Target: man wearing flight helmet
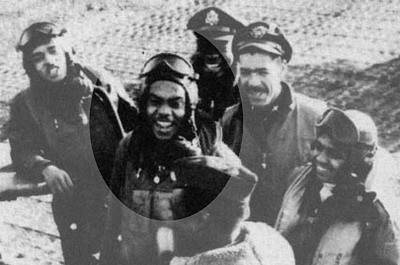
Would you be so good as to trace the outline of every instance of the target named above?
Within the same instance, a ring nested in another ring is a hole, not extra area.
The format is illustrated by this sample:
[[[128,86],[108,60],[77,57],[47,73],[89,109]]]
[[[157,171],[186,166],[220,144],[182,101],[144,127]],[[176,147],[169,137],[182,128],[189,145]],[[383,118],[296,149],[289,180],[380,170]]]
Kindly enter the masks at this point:
[[[197,47],[195,54],[191,58],[195,72],[199,74],[198,86],[200,102],[198,108],[212,115],[215,120],[219,120],[222,116],[226,108],[240,101],[239,89],[234,84],[235,77],[231,66],[233,59],[231,47],[233,36],[236,32],[245,26],[225,12],[215,7],[209,7],[198,12],[188,20],[187,28],[193,31],[196,38]]]
[[[313,157],[312,162],[294,170],[292,176],[294,180],[285,195],[283,204],[277,219],[276,229],[286,237],[294,249],[297,265],[336,264],[399,264],[398,233],[395,221],[391,215],[392,205],[386,203],[384,193],[390,193],[391,186],[382,191],[381,183],[397,177],[399,172],[396,165],[390,163],[390,159],[377,145],[377,129],[372,119],[364,113],[354,110],[342,111],[338,109],[332,108],[326,111],[316,125],[316,139],[313,145]]]
[[[78,63],[74,57],[72,47],[68,46],[65,37],[66,30],[50,22],[39,22],[31,25],[22,33],[17,49],[23,53],[23,66],[30,80],[30,87],[16,95],[10,105],[10,119],[7,126],[7,132],[11,147],[11,157],[17,173],[33,181],[45,181],[49,189],[54,194],[52,205],[54,219],[60,234],[65,264],[90,264],[94,262],[93,254],[99,251],[99,242],[103,231],[106,212],[104,205],[107,189],[104,182],[109,180],[117,144],[124,134],[124,130],[130,130],[138,112],[120,84],[104,73],[101,74]],[[119,113],[123,114],[120,121]]]
[[[196,77],[192,67],[184,58],[174,54],[162,53],[151,58],[145,65],[141,74],[143,80],[142,85],[143,93],[139,100],[139,106],[140,110],[138,124],[126,138],[121,142],[117,152],[110,188],[114,195],[110,194],[109,210],[103,248],[101,254],[101,264],[117,264],[117,259],[123,264],[153,264],[162,263],[164,251],[158,250],[156,240],[160,232],[167,246],[174,247],[170,240],[172,231],[168,226],[168,222],[182,217],[177,209],[181,200],[185,185],[182,186],[181,176],[172,169],[174,162],[178,159],[191,156],[206,155],[223,157],[226,162],[241,166],[240,161],[228,147],[222,143],[222,134],[217,123],[203,116],[196,111],[197,95]]]
[[[273,225],[281,205],[283,196],[289,183],[288,176],[293,169],[307,161],[310,155],[310,149],[311,143],[315,137],[313,127],[318,116],[325,110],[326,106],[324,102],[294,92],[290,85],[284,81],[285,72],[292,55],[292,48],[287,39],[276,25],[263,22],[256,22],[249,25],[234,36],[232,46],[235,62],[238,68],[238,85],[241,95],[241,103],[227,109],[222,119],[224,140],[240,157],[244,165],[258,175],[259,181],[251,201],[251,220],[260,221]]]

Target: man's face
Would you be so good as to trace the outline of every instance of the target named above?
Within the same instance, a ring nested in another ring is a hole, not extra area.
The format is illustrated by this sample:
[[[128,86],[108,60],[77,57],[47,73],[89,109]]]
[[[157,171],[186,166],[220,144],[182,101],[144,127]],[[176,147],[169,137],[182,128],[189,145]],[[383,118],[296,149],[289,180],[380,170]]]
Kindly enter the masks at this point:
[[[203,69],[207,72],[217,73],[220,72],[224,58],[223,60],[223,56],[216,52],[214,53],[210,53],[205,55],[204,57],[205,69]]]
[[[229,67],[232,60],[233,59],[228,57],[231,55],[229,55],[227,50],[220,47],[222,49],[221,52],[215,48],[209,51],[208,53],[204,54],[204,71],[213,75],[217,74],[218,75],[222,74]]]
[[[314,144],[314,148],[313,152],[316,169],[316,175],[321,182],[325,183],[329,183],[336,184],[337,180],[341,175],[346,173],[346,161],[348,157],[348,152],[340,145],[332,140],[327,134],[323,134],[317,138]]]
[[[286,68],[286,62],[281,57],[277,57],[266,53],[245,53],[240,55],[239,56],[239,86],[241,93],[247,97],[251,105],[255,107],[261,107],[268,106],[274,102],[281,92],[281,84]]]
[[[231,46],[231,41],[216,41],[216,46],[213,50],[215,51],[209,55],[214,57],[214,60],[218,59],[218,62],[221,67],[228,67],[232,64],[233,58],[233,56]],[[207,54],[206,56],[206,63],[207,61]]]
[[[185,91],[183,87],[175,82],[167,81],[156,81],[150,86],[149,97],[146,106],[146,113],[152,130],[156,138],[162,140],[168,140],[174,137],[178,131],[183,121],[185,114]]]
[[[201,53],[204,58],[204,71],[211,73],[220,73],[222,69],[230,68],[229,67],[233,60],[233,56],[231,46],[231,40],[225,40],[213,39],[212,44],[209,44],[201,49]]]
[[[59,44],[53,39],[48,43],[41,45],[32,50],[31,56],[34,67],[41,78],[46,81],[51,82],[59,82],[65,79],[67,75],[67,65],[65,53]]]

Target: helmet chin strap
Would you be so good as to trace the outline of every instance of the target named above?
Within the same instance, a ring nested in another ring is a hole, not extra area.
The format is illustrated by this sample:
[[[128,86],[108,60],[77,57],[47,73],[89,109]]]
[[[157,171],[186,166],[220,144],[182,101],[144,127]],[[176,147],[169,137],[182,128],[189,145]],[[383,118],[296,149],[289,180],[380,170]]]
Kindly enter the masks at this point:
[[[191,108],[190,118],[191,128],[193,133],[196,139],[198,136],[198,130],[195,120],[195,108]]]
[[[195,108],[191,107],[190,110],[191,113],[190,113],[188,121],[190,131],[193,136],[193,138],[191,141],[192,146],[201,149],[200,146],[198,134],[198,129],[195,120]]]

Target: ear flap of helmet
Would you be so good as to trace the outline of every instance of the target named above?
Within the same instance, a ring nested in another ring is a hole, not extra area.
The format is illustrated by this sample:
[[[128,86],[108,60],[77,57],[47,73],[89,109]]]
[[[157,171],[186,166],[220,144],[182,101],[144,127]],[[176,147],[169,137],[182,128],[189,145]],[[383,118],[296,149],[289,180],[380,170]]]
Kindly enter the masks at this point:
[[[364,183],[373,165],[376,151],[378,149],[375,147],[371,149],[356,148],[352,148],[350,153],[349,160],[350,170],[350,174],[360,182]]]
[[[190,101],[191,109],[195,109],[197,104],[198,104],[199,100],[198,91],[198,87],[196,82],[191,82],[187,85],[186,86],[186,90],[188,94],[188,96]]]

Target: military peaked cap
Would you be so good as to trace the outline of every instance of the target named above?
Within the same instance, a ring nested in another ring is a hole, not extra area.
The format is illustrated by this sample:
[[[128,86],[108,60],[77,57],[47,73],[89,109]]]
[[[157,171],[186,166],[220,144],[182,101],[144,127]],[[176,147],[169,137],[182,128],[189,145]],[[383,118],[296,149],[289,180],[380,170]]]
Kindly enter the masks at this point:
[[[290,44],[284,35],[276,25],[263,22],[256,22],[249,25],[240,31],[234,36],[232,44],[232,48],[234,56],[236,56],[246,49],[251,48],[259,49],[259,50],[275,54],[280,56],[288,62],[290,61],[292,54],[292,48]]]
[[[229,35],[231,37],[239,30],[245,27],[243,24],[225,12],[215,7],[210,7],[202,10],[198,12],[188,21],[187,28],[204,37],[210,39],[218,40],[218,39],[222,40]]]

